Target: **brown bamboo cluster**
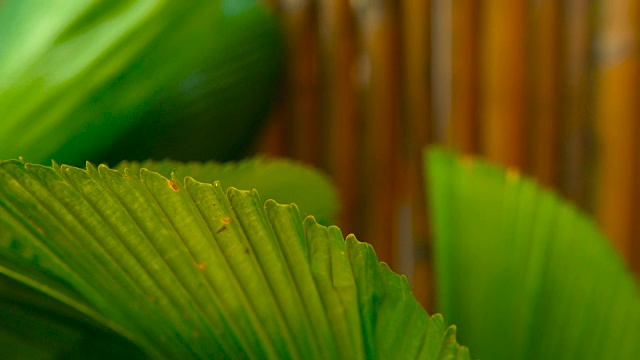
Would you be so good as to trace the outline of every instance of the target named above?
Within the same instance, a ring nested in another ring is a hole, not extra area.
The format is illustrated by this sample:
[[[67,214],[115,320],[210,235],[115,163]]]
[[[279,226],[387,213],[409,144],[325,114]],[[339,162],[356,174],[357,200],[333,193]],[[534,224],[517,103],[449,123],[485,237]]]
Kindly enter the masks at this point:
[[[341,227],[373,244],[381,259],[410,277],[417,297],[428,306],[431,279],[429,230],[425,213],[421,151],[429,143],[444,143],[464,153],[481,155],[535,177],[544,186],[553,188],[581,208],[591,212],[633,269],[640,272],[640,181],[640,81],[638,47],[640,28],[639,0],[588,1],[584,0],[479,1],[373,0],[271,0],[271,4],[282,18],[288,47],[287,74],[282,95],[256,151],[289,156],[319,166],[331,174],[342,195]]]

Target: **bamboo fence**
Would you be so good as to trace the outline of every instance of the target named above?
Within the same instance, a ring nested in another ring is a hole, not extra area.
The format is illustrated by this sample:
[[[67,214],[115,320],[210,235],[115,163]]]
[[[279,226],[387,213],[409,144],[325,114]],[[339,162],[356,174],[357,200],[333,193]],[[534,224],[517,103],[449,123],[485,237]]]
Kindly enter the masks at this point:
[[[483,0],[428,1],[424,0],[270,0],[270,4],[282,20],[288,50],[286,79],[279,102],[275,107],[255,151],[296,158],[329,172],[341,193],[342,211],[337,223],[346,232],[374,245],[381,260],[408,276],[417,297],[428,309],[432,309],[429,231],[425,207],[420,150],[428,143],[442,143],[468,154],[478,154],[528,174],[593,215],[636,274],[640,272],[639,172],[640,168],[640,73],[639,40],[640,0],[587,1],[583,0]]]

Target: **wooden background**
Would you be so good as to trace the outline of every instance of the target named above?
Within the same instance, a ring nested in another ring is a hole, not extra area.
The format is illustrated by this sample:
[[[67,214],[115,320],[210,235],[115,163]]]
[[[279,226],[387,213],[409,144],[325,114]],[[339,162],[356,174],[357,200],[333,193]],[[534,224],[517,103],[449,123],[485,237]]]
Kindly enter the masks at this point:
[[[415,294],[428,310],[433,310],[429,231],[425,211],[420,150],[428,143],[447,144],[465,153],[478,154],[531,175],[592,215],[636,273],[640,272],[640,238],[638,175],[640,167],[640,60],[638,56],[640,0],[529,0],[450,0],[269,0],[283,22],[288,51],[286,81],[256,151],[295,158],[317,166],[328,172],[341,192],[342,208],[339,224],[344,231],[374,245],[381,259],[409,277]]]

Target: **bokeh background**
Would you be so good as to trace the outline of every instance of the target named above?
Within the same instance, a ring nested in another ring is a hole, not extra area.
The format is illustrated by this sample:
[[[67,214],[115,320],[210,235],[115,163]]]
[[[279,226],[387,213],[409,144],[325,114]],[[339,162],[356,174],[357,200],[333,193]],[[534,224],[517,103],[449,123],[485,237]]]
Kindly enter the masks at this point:
[[[555,190],[594,218],[636,274],[640,271],[640,238],[638,175],[640,167],[640,115],[639,0],[588,1],[584,0],[448,0],[271,0],[266,2],[276,11],[283,25],[286,41],[286,80],[254,151],[298,159],[328,171],[341,193],[342,211],[338,222],[344,231],[373,244],[381,259],[409,277],[415,294],[428,310],[433,310],[430,233],[424,201],[421,151],[426,144],[441,143],[467,154],[477,154],[535,177],[542,185]]]
[[[23,157],[32,162],[56,161],[82,166],[85,160],[113,165],[124,159],[233,160],[256,153],[293,158],[322,169],[330,175],[340,193],[341,211],[337,225],[374,246],[381,260],[409,278],[416,296],[430,312],[434,312],[431,233],[425,200],[422,152],[427,144],[441,144],[466,154],[481,156],[536,178],[542,185],[555,191],[592,216],[636,275],[640,273],[640,196],[638,176],[640,172],[640,0],[223,0],[216,2],[130,1],[0,0],[0,65],[0,159]],[[254,2],[263,1],[278,17],[266,12]],[[112,16],[123,22],[117,27],[108,24]]]

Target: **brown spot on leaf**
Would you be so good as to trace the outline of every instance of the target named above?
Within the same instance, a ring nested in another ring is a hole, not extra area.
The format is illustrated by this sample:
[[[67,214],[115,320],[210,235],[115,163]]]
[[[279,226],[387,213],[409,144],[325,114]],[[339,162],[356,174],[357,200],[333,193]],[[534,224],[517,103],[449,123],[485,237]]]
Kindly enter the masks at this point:
[[[206,266],[204,263],[200,263],[195,266],[200,270],[204,270]]]
[[[224,231],[228,230],[229,229],[225,226],[227,225],[224,225],[216,231],[216,234],[218,234]]]
[[[178,191],[179,189],[177,185],[171,180],[167,179],[167,181],[170,186],[174,191]]]
[[[226,224],[228,224],[232,222],[232,219],[229,217],[224,217],[226,218],[222,218],[221,221]]]

